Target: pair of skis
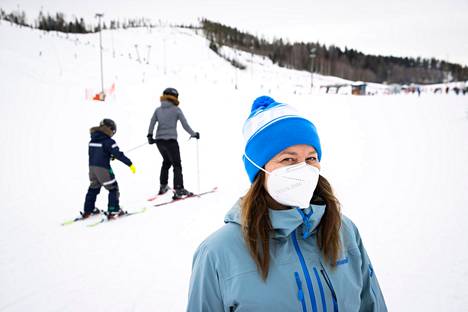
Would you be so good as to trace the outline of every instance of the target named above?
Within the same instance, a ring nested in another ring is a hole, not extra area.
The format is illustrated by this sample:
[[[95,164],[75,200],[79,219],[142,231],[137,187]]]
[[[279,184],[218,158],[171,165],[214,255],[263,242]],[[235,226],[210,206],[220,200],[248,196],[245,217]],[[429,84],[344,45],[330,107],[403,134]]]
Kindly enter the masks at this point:
[[[137,210],[129,212],[125,212],[124,214],[112,218],[108,218],[106,212],[102,212],[98,214],[93,215],[87,218],[80,217],[70,220],[63,222],[62,226],[68,225],[86,220],[93,219],[97,216],[102,216],[98,221],[87,224],[88,227],[94,227],[102,223],[117,220],[126,217],[138,214],[144,213],[147,209],[145,206],[144,208]],[[192,198],[198,198],[204,195],[216,192],[218,187],[214,187],[214,188],[208,191],[203,192],[178,199],[174,199],[152,205],[154,207],[158,207],[171,204]],[[159,197],[157,194],[156,196],[149,198],[148,201],[153,201]]]
[[[203,192],[196,194],[195,194],[188,196],[182,198],[174,199],[167,201],[159,203],[152,205],[155,207],[162,206],[174,203],[179,201],[186,200],[186,199],[200,197],[204,195],[216,192],[217,188],[218,187],[214,187],[214,188],[208,191]],[[148,199],[148,201],[153,201],[157,199],[160,195],[156,195]]]
[[[80,216],[70,220],[64,221],[61,225],[63,226],[72,224],[78,222],[90,219],[92,219],[95,217],[102,215],[103,211],[99,209],[98,208],[99,212],[97,213],[92,214],[87,217],[83,217],[83,215],[81,215]],[[79,213],[81,214],[81,212]]]
[[[99,221],[92,223],[86,225],[89,227],[93,227],[105,222],[114,221],[119,219],[137,214],[139,214],[144,213],[147,209],[146,207],[142,208],[142,209],[129,212],[125,211],[124,214],[112,217],[108,217],[110,216],[105,212],[104,211],[104,215]]]
[[[125,211],[125,213],[121,215],[109,218],[107,212],[100,211],[102,212],[95,214],[85,218],[81,216],[74,219],[68,220],[62,223],[61,225],[64,226],[83,221],[88,220],[93,220],[97,217],[101,216],[101,220],[100,218],[99,221],[87,224],[88,227],[92,227],[97,225],[106,221],[106,219],[109,221],[116,220],[116,219],[124,217],[142,213],[146,211],[147,207],[143,207],[145,208],[134,211],[129,212]]]

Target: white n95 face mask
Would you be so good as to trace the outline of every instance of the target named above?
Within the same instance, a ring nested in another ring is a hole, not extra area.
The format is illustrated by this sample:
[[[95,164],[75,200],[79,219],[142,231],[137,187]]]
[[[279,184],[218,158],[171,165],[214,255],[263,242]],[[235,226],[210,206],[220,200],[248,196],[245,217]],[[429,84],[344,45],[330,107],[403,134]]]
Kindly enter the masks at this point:
[[[320,172],[318,168],[314,167],[303,162],[298,164],[283,167],[276,169],[271,172],[264,171],[269,175],[267,178],[267,190],[271,197],[279,203],[288,206],[296,207],[304,209],[309,207],[311,199],[318,182]]]

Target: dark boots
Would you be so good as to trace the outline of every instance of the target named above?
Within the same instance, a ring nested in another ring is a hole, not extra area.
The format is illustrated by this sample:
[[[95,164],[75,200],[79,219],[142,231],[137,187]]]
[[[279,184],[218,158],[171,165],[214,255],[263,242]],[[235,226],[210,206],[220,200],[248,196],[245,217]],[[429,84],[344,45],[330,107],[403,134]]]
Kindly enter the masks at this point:
[[[191,192],[190,192],[184,188],[178,188],[174,190],[173,200],[181,199],[187,197],[189,197],[195,195]]]
[[[126,212],[119,207],[115,208],[116,207],[108,207],[108,212],[106,214],[108,219],[114,219],[125,214]]]
[[[164,194],[170,189],[168,185],[167,184],[165,185],[161,185],[159,190],[158,195],[160,195]]]
[[[80,212],[81,215],[83,219],[85,219],[91,216],[92,215],[100,214],[102,212],[97,208],[93,208],[95,209],[90,212],[86,211],[84,212]]]

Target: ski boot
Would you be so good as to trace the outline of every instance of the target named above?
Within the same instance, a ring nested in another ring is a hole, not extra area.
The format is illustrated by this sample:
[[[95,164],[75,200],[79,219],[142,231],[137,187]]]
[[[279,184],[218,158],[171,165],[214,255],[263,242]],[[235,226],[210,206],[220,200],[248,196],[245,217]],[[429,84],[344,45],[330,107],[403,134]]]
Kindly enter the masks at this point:
[[[90,212],[81,212],[80,210],[80,214],[83,220],[84,219],[85,219],[93,215],[96,215],[101,213],[101,211],[97,208],[96,207]]]
[[[109,221],[110,220],[115,219],[125,214],[126,214],[126,212],[120,208],[109,207],[107,212],[106,215]]]
[[[164,194],[170,189],[168,185],[167,184],[165,185],[160,185],[160,189],[159,190],[158,195],[162,195]]]
[[[175,189],[174,194],[172,198],[174,200],[182,199],[188,197],[195,195],[191,192],[190,192],[184,188],[177,188],[179,189]]]

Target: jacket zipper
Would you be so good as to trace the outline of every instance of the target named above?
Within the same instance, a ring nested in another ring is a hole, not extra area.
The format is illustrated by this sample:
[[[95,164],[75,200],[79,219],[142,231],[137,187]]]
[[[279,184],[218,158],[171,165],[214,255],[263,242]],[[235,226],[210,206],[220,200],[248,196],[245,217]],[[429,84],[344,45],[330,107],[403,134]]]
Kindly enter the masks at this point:
[[[327,308],[326,303],[323,286],[317,269],[315,266],[313,269],[315,277],[316,277],[319,287],[320,294],[321,296],[322,308],[323,312],[327,312]]]
[[[307,312],[306,304],[305,302],[304,293],[302,287],[302,283],[299,276],[298,272],[296,272],[294,273],[296,282],[298,287],[298,298],[301,302],[303,312]]]
[[[313,312],[317,312],[317,306],[315,298],[315,296],[312,283],[309,272],[302,253],[299,246],[296,235],[296,234],[295,230],[292,234],[292,238],[293,242],[296,252],[298,255],[303,272],[305,277],[309,295],[311,301],[312,309]]]
[[[337,299],[336,294],[329,278],[328,275],[324,269],[322,269],[320,270],[325,280],[326,284],[327,284],[332,295],[333,301],[333,310],[334,312],[338,312],[338,310]]]

